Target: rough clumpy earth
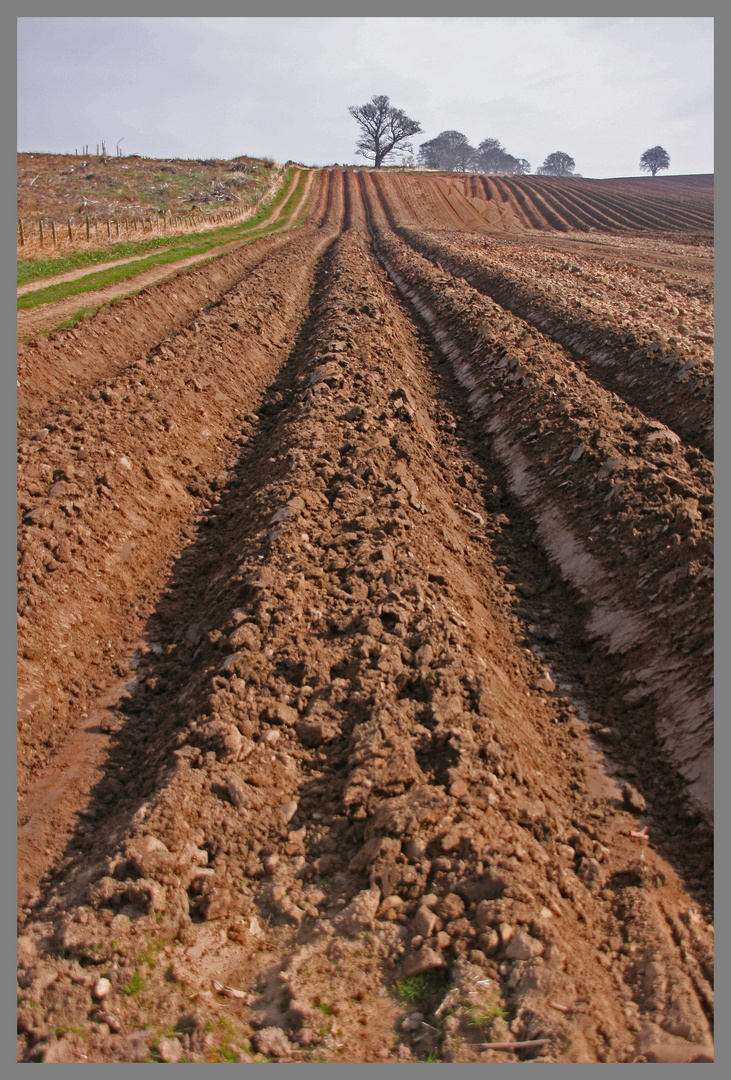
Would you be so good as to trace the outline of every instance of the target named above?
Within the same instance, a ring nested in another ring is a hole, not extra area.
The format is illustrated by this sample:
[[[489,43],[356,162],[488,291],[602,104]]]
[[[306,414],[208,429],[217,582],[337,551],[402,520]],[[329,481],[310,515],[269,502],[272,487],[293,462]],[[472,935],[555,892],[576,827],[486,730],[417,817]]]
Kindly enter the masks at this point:
[[[457,234],[450,222],[408,221],[385,179],[336,171],[319,174],[306,226],[248,255],[238,277],[158,341],[140,344],[140,324],[94,320],[57,341],[53,398],[43,405],[44,347],[26,349],[19,447],[19,839],[18,1060],[27,1061],[400,1061],[705,1062],[713,1059],[713,964],[711,739],[712,463],[708,449],[713,371],[707,342],[694,353],[657,323],[673,354],[641,351],[646,327],[608,287],[626,281],[577,240],[568,261],[550,242]],[[683,286],[699,332],[711,321],[709,281],[680,268],[646,286],[670,305]],[[148,296],[146,317],[170,318],[170,286]],[[570,302],[601,290],[601,303],[578,322]],[[629,282],[640,244],[622,255]]]

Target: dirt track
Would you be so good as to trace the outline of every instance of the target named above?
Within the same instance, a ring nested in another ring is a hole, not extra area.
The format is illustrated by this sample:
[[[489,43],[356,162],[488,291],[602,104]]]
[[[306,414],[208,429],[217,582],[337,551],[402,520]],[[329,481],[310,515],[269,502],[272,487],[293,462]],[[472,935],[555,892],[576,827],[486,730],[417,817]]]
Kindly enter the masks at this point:
[[[621,269],[576,245],[569,260],[550,246],[465,232],[404,177],[321,172],[306,225],[295,234],[259,242],[91,319],[73,334],[22,352],[19,466],[19,1057],[23,1060],[387,1060],[704,1061],[712,1057],[712,383],[710,286],[690,269],[635,273],[629,252]],[[701,212],[692,197],[672,214],[693,229]],[[657,244],[680,261],[678,237]]]

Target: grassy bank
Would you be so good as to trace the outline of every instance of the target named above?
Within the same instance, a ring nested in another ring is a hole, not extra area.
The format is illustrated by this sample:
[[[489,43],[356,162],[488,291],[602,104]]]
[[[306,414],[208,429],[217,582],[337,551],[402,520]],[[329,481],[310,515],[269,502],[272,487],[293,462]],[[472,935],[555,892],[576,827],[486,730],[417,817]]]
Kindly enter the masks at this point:
[[[150,238],[144,241],[124,242],[109,248],[73,253],[61,257],[18,260],[17,281],[19,285],[116,259],[123,259],[139,255],[143,257],[140,261],[85,277],[80,281],[89,282],[87,288],[96,288],[138,273],[159,262],[170,262],[203,252],[212,247],[255,231],[262,221],[286,199],[282,214],[291,213],[293,196],[302,189],[307,174],[302,174],[293,192],[287,197],[288,188],[295,168],[290,168],[285,175],[282,186],[273,199],[260,206],[254,215],[243,222],[203,232],[176,236]],[[64,287],[60,285],[35,292],[33,297],[42,297],[39,303],[48,303],[85,289],[74,289],[54,295],[51,290]],[[18,310],[26,310],[38,305],[35,303],[20,303],[29,297],[23,297],[18,300]],[[123,271],[119,276],[101,280],[101,275],[116,270]],[[79,281],[64,285],[80,285]]]

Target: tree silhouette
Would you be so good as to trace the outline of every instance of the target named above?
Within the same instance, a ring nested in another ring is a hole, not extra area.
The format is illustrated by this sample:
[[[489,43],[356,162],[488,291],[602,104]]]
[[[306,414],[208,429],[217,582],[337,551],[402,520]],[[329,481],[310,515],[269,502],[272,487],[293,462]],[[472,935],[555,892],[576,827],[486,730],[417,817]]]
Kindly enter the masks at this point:
[[[565,152],[558,151],[552,153],[547,156],[542,166],[537,169],[537,173],[541,175],[562,176],[571,176],[575,168],[575,162],[573,158]]]
[[[396,152],[403,153],[411,152],[413,148],[408,141],[410,137],[423,131],[419,123],[409,118],[403,110],[392,107],[388,95],[374,95],[370,102],[362,106],[351,106],[348,110],[359,125],[362,133],[357,145],[357,155],[373,159],[376,168],[380,168],[385,158]]]
[[[530,172],[530,163],[524,159],[519,159],[507,152],[497,139],[491,138],[486,138],[478,145],[475,157],[475,167],[480,171],[486,173],[511,174],[525,174]]]
[[[474,165],[475,150],[469,143],[465,135],[457,131],[448,130],[441,133],[433,139],[421,144],[419,151],[419,162],[426,167],[448,171],[466,171]]]
[[[640,170],[646,172],[651,172],[653,178],[659,170],[666,170],[669,168],[670,158],[666,150],[662,147],[658,145],[645,151],[640,158]]]

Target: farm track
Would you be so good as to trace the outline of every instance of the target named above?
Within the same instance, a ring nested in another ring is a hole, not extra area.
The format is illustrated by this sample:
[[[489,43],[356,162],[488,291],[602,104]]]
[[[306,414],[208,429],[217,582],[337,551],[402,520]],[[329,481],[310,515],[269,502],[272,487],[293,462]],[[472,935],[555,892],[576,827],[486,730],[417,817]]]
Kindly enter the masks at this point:
[[[175,334],[130,363],[130,344],[80,388],[60,383],[55,421],[21,444],[20,736],[19,1055],[22,1060],[291,1060],[414,1060],[431,1054],[446,1061],[703,1061],[712,1058],[713,974],[708,748],[710,734],[711,466],[666,426],[614,394],[556,341],[411,248],[392,228],[370,175],[322,173],[309,225],[281,244]],[[425,974],[419,1020],[388,989]],[[481,1042],[527,1041],[536,1047],[484,1051]]]
[[[18,311],[18,335],[23,343],[34,334],[41,334],[60,326],[64,320],[74,315],[83,307],[93,308],[127,299],[131,288],[137,293],[191,271],[197,265],[206,263],[227,253],[233,253],[256,241],[243,237],[212,248],[205,252],[135,273],[114,284],[80,293],[30,309]],[[132,259],[101,264],[31,284],[18,289],[18,296],[65,281],[73,281],[128,262],[136,262],[146,256],[137,256]],[[309,171],[302,194],[283,225],[283,233],[296,222],[312,192],[315,172]],[[284,198],[256,228],[263,229],[277,222],[281,217],[288,198],[297,185],[302,170],[296,170],[291,180]],[[35,341],[36,347],[43,343]],[[157,249],[160,254],[165,249]]]
[[[95,273],[121,265],[139,261],[144,255],[134,255],[128,257],[83,267],[57,275],[36,280],[17,286],[17,297],[60,283],[78,280],[90,274]],[[295,188],[302,170],[295,170],[282,199],[270,214],[260,222],[257,228],[265,228],[278,220],[289,195]],[[222,245],[202,255],[199,259],[216,257],[249,241],[245,240],[237,240]],[[309,195],[315,175],[313,171],[308,177],[306,190],[291,216],[295,221],[299,214],[304,200]],[[170,241],[179,241],[184,233],[170,233]],[[167,249],[159,248],[158,253]],[[170,273],[170,267],[166,268]]]
[[[75,396],[105,378],[111,378],[128,363],[139,358],[158,343],[188,325],[198,311],[217,302],[266,258],[291,243],[294,237],[285,232],[242,243],[236,241],[236,249],[225,256],[205,254],[206,267],[180,272],[180,265],[163,268],[165,281],[143,289],[136,295],[117,301],[112,308],[100,311],[91,319],[82,319],[77,328],[52,334],[46,339],[35,339],[28,345],[18,342],[18,415],[22,430],[27,431],[36,425],[43,425],[45,415],[51,420],[68,396]],[[311,193],[314,176],[296,209],[297,216],[302,211],[305,198],[315,197],[312,216],[316,221],[321,195]],[[53,325],[54,317],[45,325]]]

